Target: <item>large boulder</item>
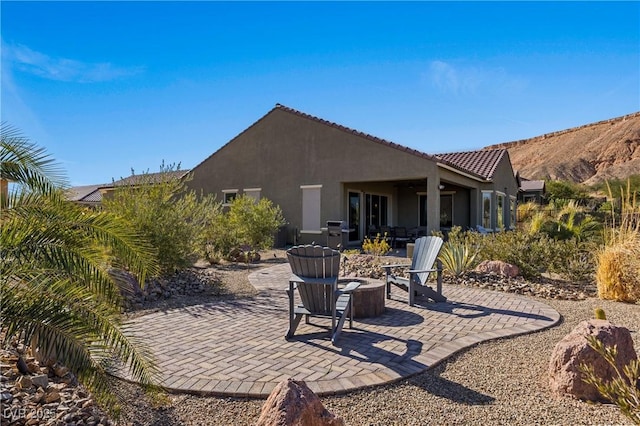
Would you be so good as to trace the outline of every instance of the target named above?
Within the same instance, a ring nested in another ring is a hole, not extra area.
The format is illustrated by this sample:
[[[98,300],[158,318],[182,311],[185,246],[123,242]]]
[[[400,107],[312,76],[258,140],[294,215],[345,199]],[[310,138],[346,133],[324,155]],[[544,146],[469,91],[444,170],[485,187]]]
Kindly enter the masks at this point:
[[[476,272],[483,273],[492,273],[510,278],[514,278],[520,275],[520,269],[515,265],[510,264],[503,261],[495,260],[490,261],[486,260],[477,265],[475,269]]]
[[[613,367],[608,364],[604,358],[588,345],[587,336],[594,336],[606,346],[617,346],[616,366],[620,371],[633,360],[637,358],[631,334],[627,328],[616,326],[605,320],[594,320],[582,322],[556,345],[552,354],[549,367],[550,385],[552,393],[560,396],[569,395],[579,399],[595,401],[602,400],[602,397],[594,386],[583,381],[584,374],[579,370],[579,365],[584,364],[593,366],[595,373],[605,382],[609,381],[617,376]]]
[[[279,383],[271,393],[262,408],[260,417],[257,422],[256,426],[344,426],[344,422],[342,418],[335,416],[324,407],[318,396],[309,389],[304,381],[296,381],[292,379],[288,379]]]

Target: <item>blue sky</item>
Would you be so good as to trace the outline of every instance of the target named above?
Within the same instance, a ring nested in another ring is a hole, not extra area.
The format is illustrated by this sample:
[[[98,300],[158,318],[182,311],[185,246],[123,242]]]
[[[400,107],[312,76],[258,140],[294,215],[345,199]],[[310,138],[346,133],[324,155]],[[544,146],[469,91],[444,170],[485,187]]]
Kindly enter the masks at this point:
[[[157,171],[162,161],[192,168],[274,107],[277,103],[429,153],[475,150],[491,144],[517,140],[640,111],[640,2],[351,2],[19,2],[1,1],[2,84],[0,120],[15,127],[51,153],[65,167],[71,185],[107,183],[135,172]]]

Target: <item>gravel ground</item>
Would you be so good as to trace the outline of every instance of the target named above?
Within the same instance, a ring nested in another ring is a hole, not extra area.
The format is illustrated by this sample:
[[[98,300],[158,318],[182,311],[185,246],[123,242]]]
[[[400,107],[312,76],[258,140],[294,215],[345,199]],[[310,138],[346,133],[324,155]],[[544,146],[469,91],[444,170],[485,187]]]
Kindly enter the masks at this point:
[[[638,352],[640,353],[640,306],[605,301],[589,298],[581,301],[551,300],[540,299],[560,312],[563,317],[562,323],[554,328],[528,335],[482,343],[464,351],[426,372],[397,383],[354,392],[341,396],[323,397],[322,401],[328,409],[345,420],[347,425],[452,425],[461,424],[520,425],[623,425],[632,424],[612,405],[590,404],[567,398],[555,398],[548,390],[548,363],[554,346],[582,320],[592,318],[594,308],[602,306],[611,322],[630,328]],[[168,395],[164,399],[152,401],[134,385],[120,382],[118,386],[126,403],[120,424],[135,425],[253,425],[258,418],[264,400],[254,400],[183,395]],[[222,279],[227,294],[232,295],[237,291],[242,294],[252,293],[246,276],[255,269],[229,267],[224,272]],[[270,264],[282,261],[281,252],[267,254]]]

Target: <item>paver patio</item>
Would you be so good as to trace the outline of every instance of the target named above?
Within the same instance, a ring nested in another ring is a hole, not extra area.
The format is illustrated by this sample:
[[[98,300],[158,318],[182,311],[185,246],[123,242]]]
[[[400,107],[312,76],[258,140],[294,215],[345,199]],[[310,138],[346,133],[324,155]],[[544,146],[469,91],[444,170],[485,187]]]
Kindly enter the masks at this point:
[[[287,297],[284,291],[290,275],[289,265],[285,263],[257,271],[248,277],[259,293],[255,298],[219,301],[149,314],[127,322],[127,328],[148,345],[155,356],[160,370],[159,384],[173,391],[225,396],[266,397],[279,382],[289,377],[304,381],[318,395],[342,393],[364,387],[392,382],[425,371],[460,350],[486,340],[532,332],[553,326],[561,319],[559,313],[546,304],[518,295],[445,284],[443,292],[448,298],[448,303],[428,303],[419,298],[415,307],[409,307],[405,300],[407,296],[399,291],[386,304],[386,312],[379,317],[354,320],[354,329],[345,327],[337,347],[331,344],[328,331],[330,320],[312,319],[312,325],[301,323],[293,339],[288,341],[284,338],[288,325]]]

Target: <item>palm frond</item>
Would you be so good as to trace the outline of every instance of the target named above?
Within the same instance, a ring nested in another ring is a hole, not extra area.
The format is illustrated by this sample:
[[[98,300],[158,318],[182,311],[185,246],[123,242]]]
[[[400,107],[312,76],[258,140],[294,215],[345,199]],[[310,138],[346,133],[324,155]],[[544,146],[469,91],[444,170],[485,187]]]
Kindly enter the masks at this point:
[[[138,341],[125,333],[120,327],[120,314],[111,304],[96,301],[91,292],[67,279],[57,280],[48,273],[25,273],[21,274],[29,278],[27,281],[5,276],[0,280],[0,303],[3,320],[0,329],[7,340],[17,334],[22,335],[25,344],[31,344],[45,354],[51,354],[70,368],[80,380],[106,402],[108,398],[106,360],[117,359],[129,367],[133,378],[144,384],[152,383],[156,368],[151,360],[150,352]]]
[[[24,185],[32,191],[50,194],[56,193],[57,188],[66,186],[66,179],[62,170],[47,153],[45,149],[36,145],[23,136],[20,131],[4,122],[0,126],[0,178],[13,182]]]

